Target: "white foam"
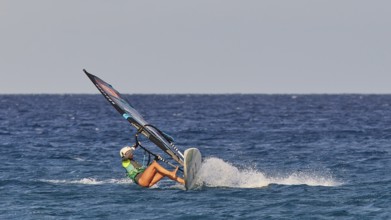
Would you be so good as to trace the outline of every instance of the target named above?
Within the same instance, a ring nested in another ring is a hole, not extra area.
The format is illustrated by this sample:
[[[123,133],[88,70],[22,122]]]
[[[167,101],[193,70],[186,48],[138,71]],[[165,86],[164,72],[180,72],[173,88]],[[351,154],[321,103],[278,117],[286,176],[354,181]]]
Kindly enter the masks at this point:
[[[78,157],[73,157],[71,158],[78,161],[82,161],[82,162],[86,161],[86,159]]]
[[[276,184],[285,185],[299,185],[318,186],[337,186],[341,185],[339,182],[335,181],[331,175],[327,174],[319,174],[316,172],[307,173],[305,172],[295,172],[286,177],[277,177],[271,178],[271,182]]]
[[[83,179],[75,180],[53,180],[41,179],[38,181],[56,184],[72,184],[91,185],[95,185],[114,184],[128,184],[133,182],[131,180],[126,178],[120,179],[112,179],[102,180],[98,180],[94,178],[81,178]]]
[[[332,177],[332,175],[326,172],[304,172],[300,171],[285,175],[268,176],[261,172],[252,168],[239,169],[233,165],[218,158],[212,157],[204,160],[200,172],[198,181],[198,185],[204,185],[210,187],[248,188],[258,188],[267,186],[271,184],[286,185],[297,185],[320,186],[332,187],[342,185]],[[132,184],[133,182],[129,178],[100,180],[93,178],[81,178],[83,179],[69,180],[55,180],[41,179],[37,181],[58,184],[70,184],[93,185],[118,184]],[[165,187],[165,181],[163,180],[153,187],[154,188]],[[184,188],[180,185],[175,185],[174,188]]]
[[[200,172],[199,183],[210,187],[222,187],[245,188],[257,188],[267,186],[270,184],[291,185],[325,186],[336,186],[341,185],[336,181],[335,181],[331,175],[321,174],[314,172],[295,172],[287,176],[280,177],[278,176],[271,177],[251,168],[241,170],[231,164],[224,161],[218,158],[207,158],[203,163]]]

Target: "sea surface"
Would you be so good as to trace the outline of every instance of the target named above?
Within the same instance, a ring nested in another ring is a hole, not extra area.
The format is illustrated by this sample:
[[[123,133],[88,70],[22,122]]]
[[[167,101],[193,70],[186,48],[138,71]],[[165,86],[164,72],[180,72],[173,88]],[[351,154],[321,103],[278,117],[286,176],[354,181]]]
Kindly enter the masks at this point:
[[[100,94],[92,95],[0,95],[0,219],[391,219],[391,95],[191,95],[129,95],[125,96],[147,121],[174,137],[178,148],[182,151],[190,147],[198,147],[204,156],[199,182],[200,186],[195,190],[185,191],[183,187],[165,179],[153,188],[141,188],[126,178],[119,156],[120,147],[133,144],[136,131]],[[145,139],[142,144],[156,152],[161,152]],[[139,161],[145,160],[143,151],[139,149],[136,155]]]

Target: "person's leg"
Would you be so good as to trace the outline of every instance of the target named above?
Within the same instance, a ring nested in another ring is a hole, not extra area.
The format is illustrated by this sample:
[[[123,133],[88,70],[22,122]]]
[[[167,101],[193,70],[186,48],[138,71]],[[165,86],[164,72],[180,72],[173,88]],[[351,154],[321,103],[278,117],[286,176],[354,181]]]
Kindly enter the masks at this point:
[[[177,168],[175,170],[170,172],[160,165],[155,161],[153,161],[141,175],[139,179],[138,180],[139,185],[146,187],[148,187],[152,186],[162,179],[165,175],[169,178],[182,184],[184,184],[184,180],[183,179],[176,176]]]
[[[149,184],[149,188],[150,187],[154,185],[158,182],[163,178],[164,178],[164,175],[160,174],[162,173],[157,172]]]
[[[185,183],[183,179],[177,176],[176,177],[177,170],[178,172],[178,167],[173,171],[171,171],[171,172],[167,170],[155,161],[150,165],[154,164],[155,168],[156,168],[157,172],[179,183],[183,184]]]
[[[137,176],[136,178],[139,185],[145,187],[150,187],[150,184],[153,179],[157,173],[157,171],[154,166],[151,166],[152,164],[151,165],[147,167],[145,171]],[[165,177],[163,176],[160,174],[158,174],[162,176],[161,178]]]

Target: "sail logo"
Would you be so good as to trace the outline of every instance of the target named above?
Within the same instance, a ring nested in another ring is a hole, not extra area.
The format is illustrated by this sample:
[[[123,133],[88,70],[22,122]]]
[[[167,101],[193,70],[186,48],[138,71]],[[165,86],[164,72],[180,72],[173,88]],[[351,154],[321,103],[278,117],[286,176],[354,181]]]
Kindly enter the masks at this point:
[[[115,97],[119,99],[120,98],[117,91],[115,91],[115,90],[104,83],[100,81],[97,81],[98,84],[101,89],[110,96],[111,96]]]

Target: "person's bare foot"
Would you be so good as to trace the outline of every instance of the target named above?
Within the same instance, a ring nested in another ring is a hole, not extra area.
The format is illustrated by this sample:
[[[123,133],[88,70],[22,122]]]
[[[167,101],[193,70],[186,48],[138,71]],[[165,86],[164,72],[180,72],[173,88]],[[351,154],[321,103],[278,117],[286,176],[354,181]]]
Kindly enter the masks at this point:
[[[181,184],[185,184],[185,183],[184,179],[183,179],[179,177],[178,178],[177,176],[176,181]]]

